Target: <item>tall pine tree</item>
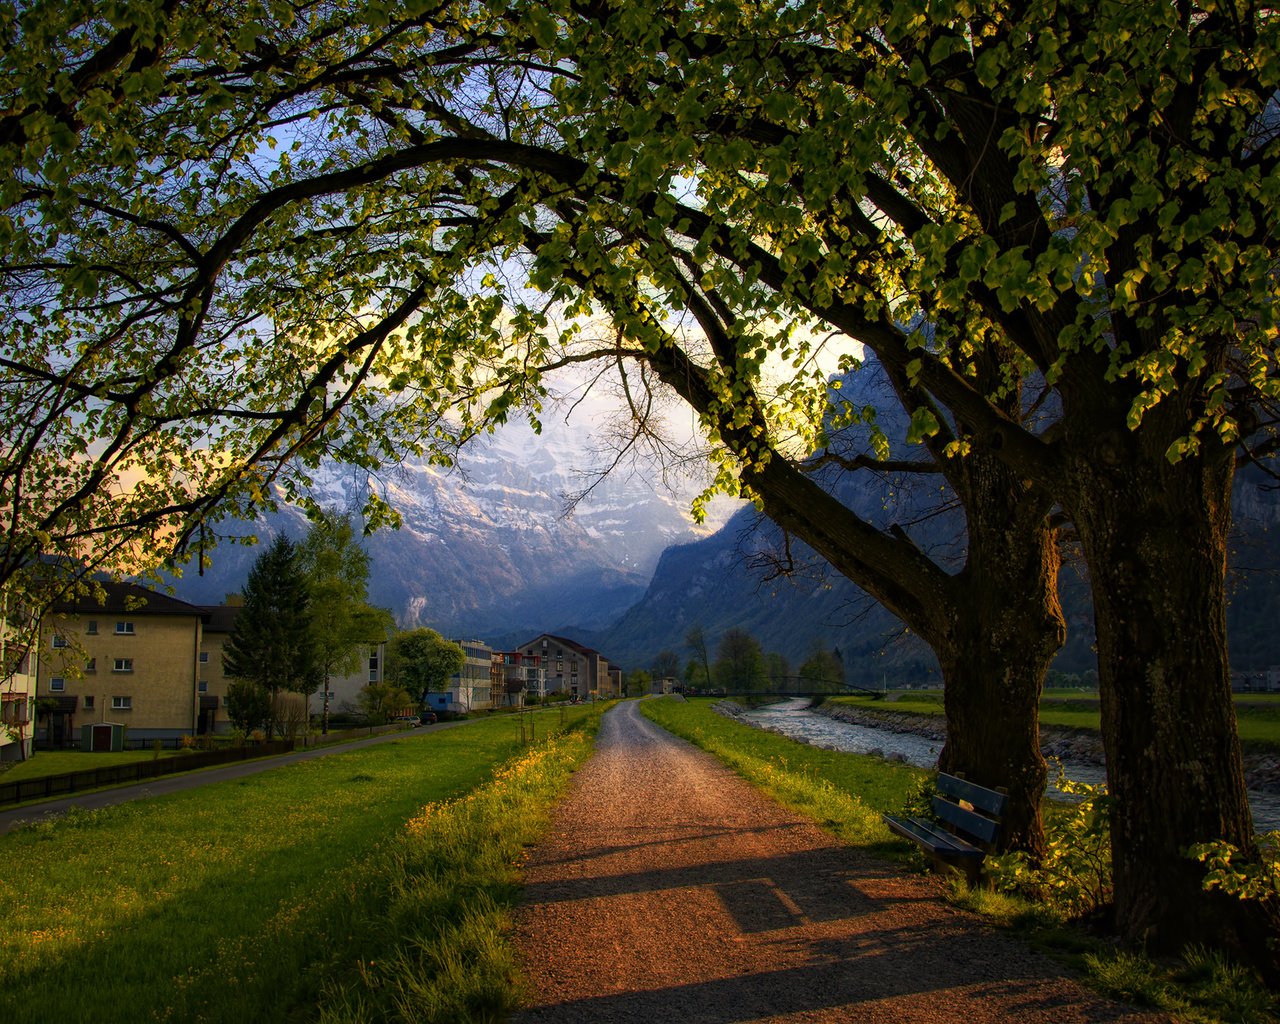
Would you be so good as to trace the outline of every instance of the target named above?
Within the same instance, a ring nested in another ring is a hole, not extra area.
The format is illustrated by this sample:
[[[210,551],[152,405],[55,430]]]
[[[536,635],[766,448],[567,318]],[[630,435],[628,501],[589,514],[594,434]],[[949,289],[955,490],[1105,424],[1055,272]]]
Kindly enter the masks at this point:
[[[310,600],[307,582],[294,544],[282,534],[256,560],[249,573],[243,596],[244,601],[223,654],[224,670],[229,677],[261,687],[271,698],[271,712],[268,721],[268,739],[276,732],[278,699],[281,689],[303,693],[314,688],[315,670],[310,627]]]

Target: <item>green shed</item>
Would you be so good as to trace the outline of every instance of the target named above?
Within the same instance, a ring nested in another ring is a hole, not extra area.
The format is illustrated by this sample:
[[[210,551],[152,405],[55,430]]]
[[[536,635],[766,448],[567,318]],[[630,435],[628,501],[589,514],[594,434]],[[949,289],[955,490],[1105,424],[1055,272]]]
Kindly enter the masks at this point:
[[[93,752],[118,752],[124,750],[125,726],[119,723],[98,723],[82,725],[81,734],[81,750]]]

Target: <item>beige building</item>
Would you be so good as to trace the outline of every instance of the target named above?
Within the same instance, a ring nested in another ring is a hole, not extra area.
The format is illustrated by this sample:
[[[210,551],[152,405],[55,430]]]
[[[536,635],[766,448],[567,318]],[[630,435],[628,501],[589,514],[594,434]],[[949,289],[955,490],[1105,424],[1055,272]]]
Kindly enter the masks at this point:
[[[360,667],[353,673],[331,676],[328,683],[329,714],[358,712],[360,692],[368,684],[383,682],[385,675],[386,643],[360,647]],[[326,693],[319,689],[312,699],[311,713],[316,716],[322,712]],[[412,694],[416,703],[419,694]]]
[[[34,622],[19,609],[10,608],[4,594],[0,590],[0,761],[23,760],[32,754],[35,720],[36,680],[32,668],[29,648],[31,640],[36,631]]]
[[[237,595],[229,595],[223,605],[201,607],[205,614],[199,651],[197,692],[198,702],[197,735],[230,731],[231,724],[226,712],[228,679],[223,668],[222,654],[243,603]]]
[[[77,745],[83,724],[118,723],[127,726],[129,739],[165,739],[197,733],[202,721],[200,682],[214,655],[201,646],[206,610],[131,583],[109,582],[96,584],[102,591],[56,605],[41,623],[36,677],[36,694],[50,710],[41,712],[38,734],[46,747]],[[200,657],[208,652],[208,663]]]

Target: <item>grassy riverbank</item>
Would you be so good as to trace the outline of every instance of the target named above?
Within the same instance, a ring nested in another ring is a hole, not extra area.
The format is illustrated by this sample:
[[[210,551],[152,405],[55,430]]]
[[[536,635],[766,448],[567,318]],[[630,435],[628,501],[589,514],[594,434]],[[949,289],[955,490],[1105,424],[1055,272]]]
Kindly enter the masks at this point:
[[[572,769],[586,757],[602,708],[585,708],[569,713],[561,729],[558,715],[545,715],[551,740],[525,747],[511,720],[498,718],[305,762],[253,777],[62,819],[0,836],[0,852],[10,869],[0,881],[0,1018],[16,1020],[173,1021],[318,1020],[334,1024],[379,1019],[478,1021],[499,1019],[516,996],[514,965],[503,934],[518,892],[517,875],[522,848],[539,834]]]
[[[1234,698],[1240,738],[1243,743],[1260,745],[1280,750],[1280,694],[1237,694]],[[1045,695],[1040,701],[1040,721],[1042,725],[1099,731],[1100,726],[1100,711],[1097,697],[1079,692],[1052,692]],[[873,711],[887,711],[930,716],[943,716],[943,692],[931,690],[891,690],[889,699],[860,696],[839,696],[828,698],[829,703]]]
[[[645,701],[642,706],[646,716],[711,753],[780,802],[816,821],[854,846],[923,865],[913,845],[892,836],[879,819],[882,811],[898,811],[911,800],[926,772],[879,758],[821,750],[742,724],[715,713],[710,699]],[[1182,961],[1156,963],[1143,956],[1119,951],[1113,944],[1097,938],[1051,906],[984,890],[967,891],[960,883],[950,886],[949,898],[1069,961],[1094,987],[1117,998],[1169,1012],[1188,1024],[1277,1024],[1280,1020],[1280,1000],[1265,990],[1251,973],[1237,968],[1212,953],[1192,954]],[[1069,823],[1070,811],[1060,810],[1050,817]],[[905,711],[895,702],[887,707]]]
[[[709,698],[686,701],[644,701],[642,707],[644,714],[659,725],[707,750],[780,802],[826,826],[850,844],[867,847],[883,854],[900,855],[907,852],[908,846],[894,837],[881,820],[882,812],[898,810],[908,802],[929,773],[906,764],[889,762],[877,757],[831,751],[794,742],[786,738],[748,726],[712,711]]]

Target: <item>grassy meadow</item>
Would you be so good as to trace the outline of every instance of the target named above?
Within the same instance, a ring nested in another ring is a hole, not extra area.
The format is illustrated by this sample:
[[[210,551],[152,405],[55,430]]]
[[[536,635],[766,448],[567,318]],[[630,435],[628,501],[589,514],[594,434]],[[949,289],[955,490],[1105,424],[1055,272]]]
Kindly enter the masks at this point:
[[[601,708],[539,714],[539,744],[522,743],[520,725],[507,716],[425,733],[183,793],[71,816],[0,836],[0,852],[9,869],[0,880],[0,1019],[113,1022],[446,1020],[496,1020],[513,1004],[515,971],[501,934],[516,893],[522,847],[535,839],[571,771],[587,754]]]

